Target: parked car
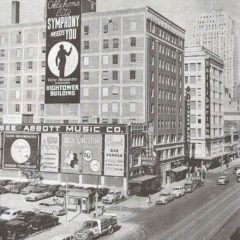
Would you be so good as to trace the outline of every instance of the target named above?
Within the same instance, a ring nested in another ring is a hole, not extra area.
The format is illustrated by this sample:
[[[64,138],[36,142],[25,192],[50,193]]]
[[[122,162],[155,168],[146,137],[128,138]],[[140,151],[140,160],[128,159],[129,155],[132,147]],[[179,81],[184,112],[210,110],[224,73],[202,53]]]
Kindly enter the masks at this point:
[[[109,191],[107,195],[102,198],[102,202],[105,203],[109,204],[119,201],[121,199],[122,199],[121,191],[117,191],[119,190],[115,191]]]
[[[185,193],[185,191],[184,186],[180,185],[182,186],[175,186],[173,189],[172,193],[174,198],[180,197],[184,195]]]
[[[17,216],[16,220],[21,221],[25,221],[23,222],[28,223],[36,214],[35,212],[31,211],[26,211],[21,213]]]
[[[20,193],[23,188],[27,187],[28,183],[29,182],[20,182],[16,184],[11,187],[9,191],[12,193]]]
[[[240,169],[240,165],[238,165],[234,167],[233,170],[233,174],[236,174],[237,170],[239,170]]]
[[[0,185],[0,194],[4,194],[8,192],[10,192],[6,189],[5,188],[5,187]]]
[[[94,194],[98,193],[98,199],[100,199],[105,196],[107,195],[110,190],[109,188],[98,188],[92,187],[88,187],[84,189],[91,190],[91,192],[95,193]]]
[[[29,227],[33,232],[36,231],[37,231],[52,227],[57,225],[59,221],[59,218],[50,214],[44,213],[40,213],[35,215],[29,222]]]
[[[9,208],[4,206],[0,206],[0,215],[5,211],[9,209]]]
[[[11,180],[7,179],[4,179],[0,180],[0,185],[3,186],[4,186],[11,182]]]
[[[219,178],[218,176],[217,183],[219,185],[224,185],[228,183],[229,183],[229,178],[226,176],[220,176]]]
[[[67,185],[60,186],[58,190],[56,191],[55,196],[58,197],[64,197],[66,193],[66,191],[69,192],[69,189],[75,188],[75,185],[69,184],[66,186]]]
[[[47,185],[47,190],[53,194],[54,196],[58,190],[59,190],[60,186],[61,185],[49,185],[48,187]]]
[[[195,190],[197,189],[197,185],[196,181],[188,180],[190,181],[187,181],[184,185],[185,193],[191,193]]]
[[[10,192],[11,188],[18,184],[18,182],[10,181],[6,186],[5,184],[4,189],[8,192]]]
[[[61,205],[59,204],[55,201],[50,200],[48,201],[44,201],[39,203],[39,208],[36,209],[37,212],[47,213],[51,214],[55,216],[61,216],[66,214],[66,211],[64,205]]]
[[[157,205],[160,204],[167,204],[171,201],[174,200],[173,196],[171,192],[160,192],[159,196],[158,197],[155,202]]]
[[[47,191],[46,192],[34,193],[36,192],[31,193],[27,196],[25,198],[26,201],[36,201],[47,198],[53,196],[53,194]]]
[[[5,224],[6,238],[6,239],[10,240],[16,240],[20,239],[29,235],[30,233],[29,229],[28,224],[23,221],[15,220],[11,220],[13,221],[10,221]]]
[[[23,195],[27,195],[27,194],[31,193],[36,189],[37,185],[33,183],[32,183],[26,187],[22,189],[21,189],[20,193]]]
[[[197,187],[198,188],[204,186],[204,180],[203,180],[200,178],[193,178],[192,181],[196,183]]]
[[[22,211],[20,210],[15,209],[11,208],[13,209],[8,209],[3,212],[0,217],[0,219],[1,219],[5,220],[10,221],[17,218],[18,216]]]

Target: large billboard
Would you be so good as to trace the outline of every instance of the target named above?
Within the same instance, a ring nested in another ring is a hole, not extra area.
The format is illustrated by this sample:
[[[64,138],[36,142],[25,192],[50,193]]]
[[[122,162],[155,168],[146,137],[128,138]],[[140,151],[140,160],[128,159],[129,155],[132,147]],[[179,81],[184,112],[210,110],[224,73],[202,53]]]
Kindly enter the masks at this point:
[[[59,134],[55,133],[42,133],[41,136],[41,156],[40,167],[40,171],[49,172],[58,172],[59,164]]]
[[[47,10],[46,33],[46,69],[45,92],[45,103],[80,103],[80,64],[81,22],[81,0],[61,0],[55,1],[51,0],[47,0]]]
[[[124,154],[125,144],[125,137],[124,135],[106,134],[105,137],[104,159],[104,175],[111,176],[118,176],[123,177],[124,175],[124,160],[125,152]]]
[[[82,174],[97,175],[101,175],[102,165],[102,134],[62,134],[61,145],[61,172],[66,173],[75,173]]]
[[[25,134],[9,133],[5,133],[4,136],[4,165],[3,163],[4,168],[13,169],[20,168],[29,169],[33,169],[37,168],[39,156],[38,151],[38,134]]]

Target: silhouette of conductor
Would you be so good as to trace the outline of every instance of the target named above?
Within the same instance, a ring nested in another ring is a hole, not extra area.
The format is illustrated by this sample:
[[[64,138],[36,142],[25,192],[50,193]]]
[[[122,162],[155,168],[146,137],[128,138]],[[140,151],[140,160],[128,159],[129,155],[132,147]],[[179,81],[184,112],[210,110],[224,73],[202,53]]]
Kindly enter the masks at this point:
[[[66,60],[66,56],[69,56],[71,54],[72,48],[72,46],[68,52],[64,49],[64,45],[62,44],[58,47],[60,48],[57,54],[56,59],[56,66],[58,66],[59,73],[59,77],[62,78],[65,76],[65,70]],[[58,61],[59,58],[59,63]]]

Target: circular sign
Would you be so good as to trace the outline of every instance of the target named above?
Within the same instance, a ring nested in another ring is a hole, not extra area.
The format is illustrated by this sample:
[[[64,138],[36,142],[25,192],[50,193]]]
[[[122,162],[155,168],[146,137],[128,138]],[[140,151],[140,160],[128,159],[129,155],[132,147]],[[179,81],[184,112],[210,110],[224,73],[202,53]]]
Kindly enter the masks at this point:
[[[100,162],[97,160],[92,160],[90,164],[90,169],[94,172],[95,172],[99,171],[100,167]]]
[[[72,74],[75,70],[78,64],[79,59],[78,52],[76,48],[72,43],[64,41],[63,41],[54,45],[51,49],[48,55],[48,63],[47,63],[50,70],[55,76],[60,77],[66,77]],[[63,74],[63,76],[60,76],[61,71]]]
[[[31,149],[29,144],[26,140],[22,139],[18,139],[14,141],[11,147],[11,155],[13,160],[18,163],[21,164],[25,163],[29,158],[31,153]]]
[[[83,159],[88,162],[92,160],[92,154],[90,150],[85,150],[82,155],[83,155]]]

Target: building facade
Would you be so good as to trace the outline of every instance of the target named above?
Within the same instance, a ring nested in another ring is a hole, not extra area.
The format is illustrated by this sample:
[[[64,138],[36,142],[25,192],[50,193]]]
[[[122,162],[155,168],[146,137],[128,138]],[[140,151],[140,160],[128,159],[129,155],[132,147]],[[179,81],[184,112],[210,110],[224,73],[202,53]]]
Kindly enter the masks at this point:
[[[189,162],[199,166],[203,164],[209,167],[219,164],[223,158],[224,152],[224,138],[223,99],[224,95],[223,78],[223,63],[217,55],[203,47],[190,47],[185,49],[185,88],[190,87],[190,131]]]
[[[183,72],[184,30],[149,7],[135,9],[131,9],[99,13],[95,12],[82,15],[81,60],[81,99],[79,104],[44,104],[46,34],[45,29],[45,23],[17,24],[0,27],[0,118],[2,122],[7,123],[14,117],[24,123],[62,123],[66,124],[85,123],[124,124],[133,122],[151,124],[153,128],[153,140],[157,160],[154,167],[152,162],[146,163],[163,175],[163,185],[171,180],[165,173],[184,164],[184,99]],[[142,170],[136,170],[132,177],[138,177],[145,174]]]
[[[234,97],[235,91],[235,85],[239,83],[238,76],[238,49],[237,38],[235,32],[235,23],[233,19],[229,15],[229,14],[221,10],[211,10],[211,12],[205,13],[199,16],[196,20],[194,26],[192,46],[203,46],[218,55],[223,60],[224,64],[224,83],[225,87],[229,88],[232,97]]]

